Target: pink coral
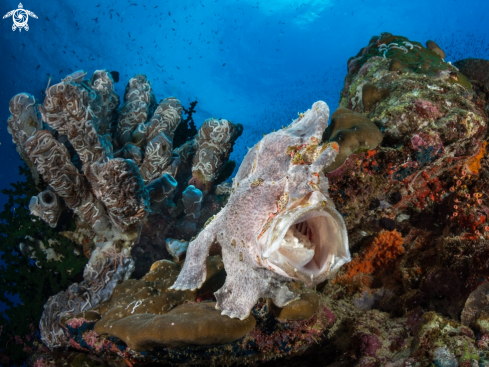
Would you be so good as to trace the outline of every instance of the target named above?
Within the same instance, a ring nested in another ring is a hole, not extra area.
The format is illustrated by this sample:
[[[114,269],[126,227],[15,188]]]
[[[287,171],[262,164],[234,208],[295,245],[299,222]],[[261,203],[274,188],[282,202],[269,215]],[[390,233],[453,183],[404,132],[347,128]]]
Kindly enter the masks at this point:
[[[40,357],[34,362],[33,367],[49,367],[54,366],[54,363],[50,362],[43,357]]]
[[[82,326],[84,324],[88,322],[83,318],[72,318],[66,322],[66,325],[73,328],[78,328]]]
[[[415,134],[411,139],[411,144],[413,149],[417,150],[422,149],[427,149],[431,147],[434,151],[438,151],[443,148],[443,144],[440,137],[437,133],[432,134],[425,132],[420,132],[419,134]]]
[[[94,345],[98,342],[99,338],[99,335],[93,330],[91,330],[83,334],[83,338],[88,345],[93,348],[96,348],[96,345]]]
[[[355,336],[357,343],[357,352],[359,357],[369,356],[370,357],[376,357],[376,353],[378,349],[382,347],[382,344],[379,339],[375,334],[360,333]]]
[[[289,328],[280,328],[270,334],[262,330],[257,328],[251,331],[249,335],[253,338],[261,353],[269,353],[278,354],[282,353],[284,344],[287,344],[290,353],[297,351],[305,344],[316,342],[322,338],[325,329],[333,325],[335,318],[334,314],[326,307],[322,306],[320,312],[307,320],[286,322]]]
[[[442,115],[436,106],[434,106],[431,102],[426,100],[419,99],[414,101],[415,106],[416,108],[416,112],[421,116],[427,118],[433,119],[435,120],[442,116]]]

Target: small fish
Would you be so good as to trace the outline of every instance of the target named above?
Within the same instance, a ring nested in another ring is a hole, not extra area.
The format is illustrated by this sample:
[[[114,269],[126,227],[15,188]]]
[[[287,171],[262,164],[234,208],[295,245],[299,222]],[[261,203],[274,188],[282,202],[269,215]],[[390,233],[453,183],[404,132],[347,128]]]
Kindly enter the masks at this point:
[[[225,63],[224,62],[222,66],[225,66],[227,64]]]
[[[100,4],[99,4],[94,7],[100,7]]]
[[[40,68],[40,66],[39,64],[36,68],[36,70]]]
[[[117,71],[111,71],[110,73],[115,83],[118,83],[119,81],[119,72]]]

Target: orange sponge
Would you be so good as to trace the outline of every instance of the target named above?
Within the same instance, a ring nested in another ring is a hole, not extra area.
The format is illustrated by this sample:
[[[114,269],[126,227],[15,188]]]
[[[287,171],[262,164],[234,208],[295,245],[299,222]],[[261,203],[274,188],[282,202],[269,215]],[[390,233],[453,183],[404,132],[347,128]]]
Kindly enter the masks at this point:
[[[372,274],[378,268],[397,258],[400,255],[404,253],[403,240],[402,235],[395,230],[393,231],[382,231],[378,237],[371,243],[361,255],[345,266],[346,270],[342,276],[337,276],[335,282],[346,285],[358,284],[368,286],[370,283],[370,278],[365,275]]]

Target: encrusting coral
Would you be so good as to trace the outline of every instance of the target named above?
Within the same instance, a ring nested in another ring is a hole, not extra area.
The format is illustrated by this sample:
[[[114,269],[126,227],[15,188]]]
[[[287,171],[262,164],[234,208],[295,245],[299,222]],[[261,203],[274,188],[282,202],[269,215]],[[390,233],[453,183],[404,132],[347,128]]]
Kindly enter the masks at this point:
[[[154,264],[150,272],[140,281],[129,280],[119,285],[115,290],[109,302],[100,305],[95,311],[100,310],[103,316],[95,325],[94,330],[100,334],[107,333],[126,342],[130,348],[136,351],[151,349],[155,346],[172,346],[195,345],[222,344],[239,339],[248,333],[255,325],[255,319],[251,317],[244,321],[236,320],[221,316],[210,303],[184,304],[185,301],[193,301],[197,296],[196,291],[172,291],[167,288],[175,281],[179,269],[176,264],[164,260]],[[207,263],[207,275],[209,280],[215,276],[223,267],[219,257],[209,257]]]

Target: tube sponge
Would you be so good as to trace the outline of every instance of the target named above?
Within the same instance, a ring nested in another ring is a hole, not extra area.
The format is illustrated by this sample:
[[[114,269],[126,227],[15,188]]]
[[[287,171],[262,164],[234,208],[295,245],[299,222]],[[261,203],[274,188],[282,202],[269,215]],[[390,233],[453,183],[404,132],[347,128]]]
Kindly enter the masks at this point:
[[[225,163],[228,159],[235,141],[241,135],[243,128],[241,124],[234,124],[230,121],[224,119],[218,120],[213,118],[205,121],[199,130],[196,139],[196,153],[193,160],[192,175],[189,185],[193,185],[200,189],[205,195],[212,187],[213,182],[218,176]]]
[[[202,191],[190,184],[182,194],[182,199],[185,210],[186,215],[184,219],[180,221],[177,225],[178,230],[183,233],[189,235],[194,235],[197,229],[197,221],[199,220],[201,213],[201,207],[203,199],[203,195]]]
[[[160,202],[167,198],[167,197],[171,195],[178,185],[177,181],[173,177],[173,176],[165,172],[160,178],[152,181],[147,187],[151,201],[154,202]]]
[[[172,157],[172,150],[173,146],[172,141],[176,128],[181,121],[182,107],[180,101],[174,97],[170,97],[160,102],[151,120],[146,124],[140,124],[133,134],[133,143],[138,144],[142,141],[146,141],[145,156],[144,161],[140,167],[141,173],[145,182],[149,182],[161,176],[163,172],[167,169]]]
[[[203,197],[202,192],[198,189],[191,185],[186,188],[186,189],[183,193],[183,198],[182,198],[185,209],[186,216],[190,219],[197,220],[200,216],[200,210]]]
[[[156,101],[150,83],[145,75],[139,74],[132,78],[131,78],[125,90],[124,97],[124,103],[119,110],[119,122],[117,134],[117,139],[121,146],[131,140],[132,134],[138,125],[146,122],[151,111],[151,104],[155,105]]]
[[[29,209],[32,215],[35,215],[39,217],[47,223],[53,228],[55,228],[62,210],[62,205],[59,197],[53,191],[49,190],[45,190],[36,196],[32,197],[29,204]]]
[[[36,166],[38,171],[49,185],[65,202],[68,207],[76,212],[84,222],[91,225],[96,232],[105,232],[108,228],[108,219],[103,206],[92,194],[86,180],[78,171],[71,161],[69,152],[64,145],[60,143],[47,131],[42,130],[38,132],[25,143],[25,149],[28,156]]]
[[[94,113],[87,102],[89,98],[87,90],[78,85],[62,81],[61,83],[51,86],[46,92],[46,96],[41,111],[43,119],[48,125],[62,135],[66,135],[72,145],[79,155],[85,170],[87,165],[111,157],[111,148],[101,143],[95,127],[96,121],[96,117]]]
[[[96,101],[93,101],[91,105],[93,111],[97,117],[98,121],[97,128],[97,132],[101,135],[108,134],[109,138],[114,134],[117,127],[117,120],[118,116],[117,109],[120,103],[120,99],[118,95],[114,90],[114,81],[110,73],[106,70],[98,70],[94,72],[90,81],[90,85],[92,89],[97,95]]]
[[[8,131],[12,136],[12,140],[16,146],[16,150],[29,167],[31,171],[36,184],[37,186],[39,183],[39,174],[24,150],[24,144],[30,137],[34,136],[36,132],[42,129],[42,125],[41,115],[39,111],[39,106],[35,99],[32,95],[25,93],[20,93],[12,98],[9,103],[9,108],[11,115],[7,121]]]
[[[132,160],[128,160],[120,158],[115,158],[103,163],[90,165],[90,170],[87,176],[95,194],[100,201],[105,205],[111,223],[121,232],[131,232],[135,230],[139,232],[141,225],[147,214],[149,205],[149,196],[136,164]]]

